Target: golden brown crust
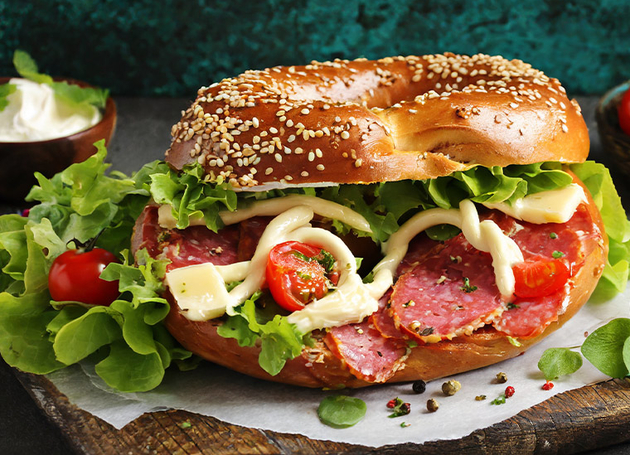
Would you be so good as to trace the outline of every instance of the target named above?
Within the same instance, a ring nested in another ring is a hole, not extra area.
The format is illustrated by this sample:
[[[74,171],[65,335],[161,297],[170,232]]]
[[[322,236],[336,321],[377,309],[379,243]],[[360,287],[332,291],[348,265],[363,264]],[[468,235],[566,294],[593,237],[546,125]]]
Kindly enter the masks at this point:
[[[519,339],[521,346],[515,346],[505,335],[489,326],[483,327],[469,336],[461,336],[449,341],[417,346],[411,349],[404,366],[387,382],[403,382],[423,379],[427,381],[483,367],[517,356],[559,328],[574,315],[586,302],[595,288],[603,270],[608,251],[607,243],[600,214],[589,194],[587,207],[591,217],[601,234],[590,236],[584,243],[584,261],[572,280],[572,286],[569,292],[569,303],[565,311],[539,335],[528,339]],[[166,327],[184,347],[211,361],[248,375],[263,379],[307,387],[364,387],[372,384],[353,376],[343,362],[328,349],[324,343],[318,341],[314,347],[306,348],[301,356],[289,361],[277,376],[271,376],[258,366],[259,347],[239,347],[235,340],[223,338],[215,332],[221,321],[216,320],[201,322],[190,321],[179,312],[177,305],[171,302],[171,310],[166,320]]]
[[[173,140],[166,159],[176,169],[195,161],[204,165],[209,178],[226,180],[236,187],[253,187],[265,184],[366,183],[407,179],[426,179],[444,175],[478,164],[486,166],[534,163],[544,161],[579,162],[585,160],[589,149],[588,133],[578,105],[568,99],[560,83],[521,61],[483,55],[467,56],[446,54],[387,58],[376,61],[361,60],[329,62],[248,72],[199,90],[198,98],[172,129]]]

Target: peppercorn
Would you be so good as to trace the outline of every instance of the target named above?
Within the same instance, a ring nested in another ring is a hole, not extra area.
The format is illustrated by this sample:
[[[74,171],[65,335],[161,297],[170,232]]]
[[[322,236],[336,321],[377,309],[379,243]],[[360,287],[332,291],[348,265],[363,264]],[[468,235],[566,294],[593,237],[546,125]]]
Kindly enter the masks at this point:
[[[486,395],[479,395],[475,397],[476,402],[477,401],[481,401],[486,400]]]
[[[550,381],[546,381],[546,382],[542,387],[543,390],[551,390],[554,386],[554,384]]]
[[[427,401],[427,410],[430,412],[434,412],[438,410],[439,406],[439,402],[436,400],[432,398]]]
[[[515,391],[514,387],[510,386],[507,386],[505,390],[505,397],[508,398],[512,397],[514,395]]]
[[[442,385],[442,389],[443,393],[447,396],[451,396],[461,389],[461,385],[458,381],[454,380],[449,380]]]
[[[397,403],[396,402],[397,400],[395,399],[390,400],[387,404],[388,409],[389,408],[393,408],[395,407]]]
[[[419,394],[424,393],[426,389],[426,385],[425,381],[421,380],[418,380],[413,383],[412,388],[414,392]]]
[[[501,372],[496,375],[496,379],[497,383],[505,383],[508,381],[507,374],[503,372]]]

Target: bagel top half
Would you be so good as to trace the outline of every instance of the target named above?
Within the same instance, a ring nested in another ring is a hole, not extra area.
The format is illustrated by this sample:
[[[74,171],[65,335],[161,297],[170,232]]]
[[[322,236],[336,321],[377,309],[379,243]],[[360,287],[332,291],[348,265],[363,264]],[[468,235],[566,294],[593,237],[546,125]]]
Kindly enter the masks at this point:
[[[571,163],[585,161],[589,151],[588,132],[577,102],[568,99],[559,81],[521,61],[486,55],[463,56],[448,53],[441,55],[395,57],[372,61],[361,59],[352,61],[314,62],[305,66],[276,67],[260,71],[250,71],[200,89],[197,98],[172,129],[172,144],[166,155],[167,162],[177,170],[194,161],[203,165],[210,181],[227,181],[235,188],[259,190],[282,186],[334,183],[369,183],[407,179],[422,180],[446,175],[478,165],[489,167],[552,161]]]

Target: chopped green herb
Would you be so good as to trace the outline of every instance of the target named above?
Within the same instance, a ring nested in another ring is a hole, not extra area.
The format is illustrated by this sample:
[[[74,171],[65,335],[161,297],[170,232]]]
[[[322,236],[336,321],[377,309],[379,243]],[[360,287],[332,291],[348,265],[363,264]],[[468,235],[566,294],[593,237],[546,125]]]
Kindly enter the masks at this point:
[[[413,348],[418,346],[418,343],[416,341],[412,340],[407,340],[407,344],[408,348]]]
[[[475,291],[479,288],[478,287],[470,284],[470,281],[468,277],[465,277],[463,278],[464,286],[460,288],[463,291],[467,293],[470,293]]]
[[[186,421],[184,422],[183,422],[178,426],[182,429],[188,429],[192,427],[192,424],[190,422]]]
[[[324,268],[327,273],[331,272],[333,269],[335,262],[336,262],[334,256],[329,252],[322,249],[320,253],[321,257],[316,257],[317,262],[321,264]]]
[[[501,393],[500,396],[491,401],[490,405],[498,405],[505,404],[506,402],[506,395],[503,393]]]
[[[507,338],[510,343],[511,344],[516,347],[518,347],[522,346],[522,342],[521,344],[517,339],[510,336],[507,336]]]
[[[404,422],[403,422],[399,425],[403,428],[409,427],[411,424]]]
[[[561,258],[565,256],[565,253],[564,253],[560,251],[555,251],[552,253],[552,257],[556,259],[557,259]]]
[[[520,308],[520,305],[513,303],[514,302],[509,302],[507,305],[507,310],[514,309]]]
[[[557,239],[558,237],[558,235],[554,232],[552,232],[549,234],[549,238],[553,239]]]

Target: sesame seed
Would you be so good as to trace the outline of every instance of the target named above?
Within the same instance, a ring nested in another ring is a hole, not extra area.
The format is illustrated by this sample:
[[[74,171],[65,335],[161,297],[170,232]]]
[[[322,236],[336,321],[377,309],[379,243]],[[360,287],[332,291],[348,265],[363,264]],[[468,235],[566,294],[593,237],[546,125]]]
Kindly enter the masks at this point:
[[[265,171],[265,175],[271,175],[269,174],[273,173],[273,168],[271,167],[267,167]]]
[[[343,139],[347,139],[351,136],[350,135],[347,131],[343,131],[341,134],[341,138]]]
[[[318,164],[316,167],[317,170],[322,171],[326,168],[325,167],[323,164]]]

